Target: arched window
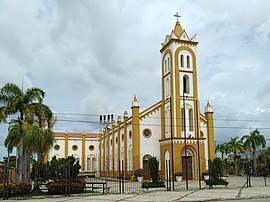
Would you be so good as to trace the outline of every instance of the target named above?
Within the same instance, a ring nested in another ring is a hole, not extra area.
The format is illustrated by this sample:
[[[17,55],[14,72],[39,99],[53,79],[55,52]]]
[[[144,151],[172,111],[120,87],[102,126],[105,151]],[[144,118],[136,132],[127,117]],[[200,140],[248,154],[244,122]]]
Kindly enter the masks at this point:
[[[183,78],[183,81],[184,93],[189,93],[189,78],[186,74]]]
[[[182,131],[184,131],[186,126],[185,125],[185,111],[183,110],[185,110],[184,106],[181,110],[182,120]]]
[[[170,107],[168,107],[170,106],[166,107],[166,112],[165,116],[166,120],[166,132],[167,136],[165,137],[169,137],[171,130],[171,120],[170,111]]]
[[[168,77],[166,80],[165,93],[165,94],[167,98],[170,94],[170,93],[169,90],[170,92],[170,88],[169,84],[170,86],[169,79]]]
[[[189,130],[192,131],[193,131],[193,110],[191,109],[189,109]]]
[[[187,56],[187,68],[190,68],[190,56]]]
[[[184,56],[182,55],[181,54],[180,59],[181,67],[184,67]]]

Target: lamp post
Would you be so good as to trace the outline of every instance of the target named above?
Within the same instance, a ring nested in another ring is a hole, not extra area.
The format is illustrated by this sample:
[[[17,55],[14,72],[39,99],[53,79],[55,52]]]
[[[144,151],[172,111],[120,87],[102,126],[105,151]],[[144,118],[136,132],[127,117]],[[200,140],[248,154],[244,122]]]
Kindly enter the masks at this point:
[[[185,112],[185,87],[183,90],[183,103],[184,107],[183,114],[184,118],[183,116],[184,122],[183,121],[184,125],[184,147],[185,159],[184,157],[185,161],[185,174],[186,176],[185,175],[186,181],[186,188],[188,191],[188,175],[187,160],[187,150],[186,145],[187,147],[186,140],[187,142],[186,137],[186,119],[185,115],[186,117]]]
[[[196,112],[197,116],[196,114],[196,123],[197,139],[197,143],[198,159],[198,171],[199,185],[199,189],[201,189],[201,180],[200,175],[201,177],[200,164],[200,147],[199,138],[200,134],[199,127],[199,121],[200,115],[198,105],[198,100],[195,101]]]
[[[171,108],[172,104],[172,100],[170,96],[170,117],[171,133],[171,146],[172,162],[172,187],[173,185],[172,189],[174,190],[174,154],[173,143],[174,145],[173,141],[172,126],[173,121],[172,120],[172,106]]]

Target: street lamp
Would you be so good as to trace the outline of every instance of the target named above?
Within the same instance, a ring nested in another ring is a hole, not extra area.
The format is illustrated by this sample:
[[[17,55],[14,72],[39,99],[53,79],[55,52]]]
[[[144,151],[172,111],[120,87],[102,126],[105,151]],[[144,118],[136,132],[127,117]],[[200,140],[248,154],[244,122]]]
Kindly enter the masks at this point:
[[[183,90],[183,106],[184,104],[183,114],[184,118],[183,116],[184,122],[183,121],[184,125],[184,146],[185,144],[184,148],[185,158],[184,157],[185,161],[185,173],[186,177],[185,175],[186,179],[186,188],[188,191],[188,175],[187,160],[187,145],[186,140],[187,142],[186,137],[186,122],[185,107],[185,87]]]

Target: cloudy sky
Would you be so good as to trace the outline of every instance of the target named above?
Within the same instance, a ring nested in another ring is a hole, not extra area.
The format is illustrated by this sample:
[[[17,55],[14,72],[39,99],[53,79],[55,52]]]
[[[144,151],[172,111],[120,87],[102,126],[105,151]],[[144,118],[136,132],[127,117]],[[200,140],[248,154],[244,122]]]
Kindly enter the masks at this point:
[[[189,35],[197,34],[198,46],[198,63],[199,95],[202,113],[208,99],[215,109],[215,137],[217,144],[226,141],[232,136],[239,136],[249,133],[251,129],[259,128],[266,137],[270,139],[270,18],[269,14],[270,0],[230,0],[224,1],[198,0],[194,1],[182,0],[169,1],[161,0],[138,0],[134,1],[114,0],[107,1],[93,0],[72,0],[60,1],[42,0],[24,1],[2,0],[0,6],[0,88],[9,81],[25,88],[34,86],[43,89],[46,93],[45,103],[50,106],[57,116],[58,121],[54,131],[87,132],[97,132],[101,126],[98,124],[99,114],[113,113],[117,115],[123,115],[124,110],[130,111],[132,97],[136,94],[143,110],[161,99],[161,85],[160,44],[173,28],[176,20],[173,16],[177,11],[181,15],[180,22]],[[0,133],[0,157],[6,155],[3,143],[7,133],[6,125],[1,124]]]

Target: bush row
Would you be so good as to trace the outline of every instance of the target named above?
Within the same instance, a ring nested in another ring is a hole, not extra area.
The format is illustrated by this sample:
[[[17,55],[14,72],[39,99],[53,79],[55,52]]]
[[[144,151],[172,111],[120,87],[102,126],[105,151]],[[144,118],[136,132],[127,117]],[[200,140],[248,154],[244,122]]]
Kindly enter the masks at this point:
[[[48,193],[54,195],[62,195],[66,193],[64,192],[68,193],[68,190],[65,189],[69,188],[63,183],[56,183],[52,182],[54,183],[50,183],[47,185]],[[70,185],[70,194],[75,194],[80,193],[84,190],[85,186],[85,182],[81,181],[79,182],[72,182]]]
[[[9,192],[9,196],[15,196],[29,194],[31,190],[32,187],[30,183],[9,183],[8,188]],[[0,196],[3,197],[4,188],[4,184],[2,182],[0,185]]]

